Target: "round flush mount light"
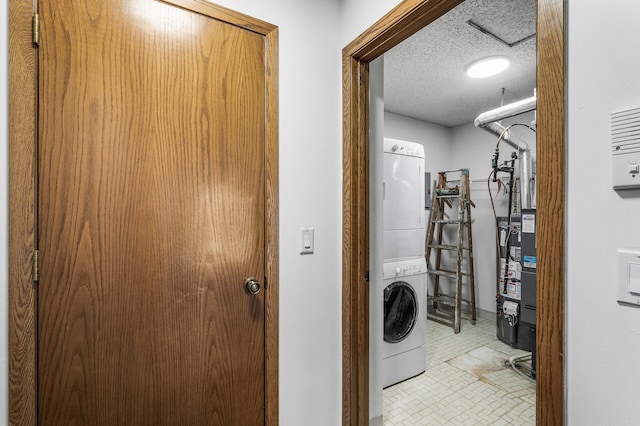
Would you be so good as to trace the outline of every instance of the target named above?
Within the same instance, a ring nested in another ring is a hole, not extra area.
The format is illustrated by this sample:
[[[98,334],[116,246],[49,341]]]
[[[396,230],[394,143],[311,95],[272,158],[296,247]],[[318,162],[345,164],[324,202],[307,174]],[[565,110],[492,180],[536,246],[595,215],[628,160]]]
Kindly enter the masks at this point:
[[[466,70],[467,75],[472,78],[483,78],[492,76],[500,73],[507,69],[510,63],[507,57],[501,56],[493,56],[478,60],[467,67]]]

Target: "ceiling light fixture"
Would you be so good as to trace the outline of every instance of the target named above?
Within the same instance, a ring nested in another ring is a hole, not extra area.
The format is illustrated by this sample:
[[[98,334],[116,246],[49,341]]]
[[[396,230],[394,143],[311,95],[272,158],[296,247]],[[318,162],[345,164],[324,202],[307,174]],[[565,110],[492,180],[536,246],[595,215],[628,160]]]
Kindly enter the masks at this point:
[[[492,76],[500,73],[507,69],[510,63],[507,57],[501,56],[493,56],[478,60],[467,67],[466,70],[467,75],[472,78],[483,78]]]

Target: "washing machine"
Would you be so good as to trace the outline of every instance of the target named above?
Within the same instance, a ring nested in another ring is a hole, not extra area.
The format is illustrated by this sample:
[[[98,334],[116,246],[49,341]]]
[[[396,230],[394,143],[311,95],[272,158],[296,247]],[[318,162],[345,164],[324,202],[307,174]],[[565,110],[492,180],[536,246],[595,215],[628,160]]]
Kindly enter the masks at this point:
[[[426,344],[426,305],[427,267],[424,256],[408,259],[383,263],[383,327],[384,333],[383,352],[383,388],[420,374],[425,371],[427,363]]]
[[[383,259],[397,259],[424,254],[425,250],[426,223],[425,206],[425,158],[424,149],[421,144],[406,141],[384,138],[383,171]]]

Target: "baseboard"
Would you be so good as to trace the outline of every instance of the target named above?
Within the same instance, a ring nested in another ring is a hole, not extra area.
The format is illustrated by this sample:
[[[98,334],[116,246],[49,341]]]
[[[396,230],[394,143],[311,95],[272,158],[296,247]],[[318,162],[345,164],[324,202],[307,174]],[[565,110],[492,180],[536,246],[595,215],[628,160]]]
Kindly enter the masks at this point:
[[[496,318],[496,312],[493,312],[480,309],[476,310],[477,317],[489,320],[495,320]]]
[[[383,426],[383,416],[381,415],[374,418],[371,418],[369,421],[369,426]]]

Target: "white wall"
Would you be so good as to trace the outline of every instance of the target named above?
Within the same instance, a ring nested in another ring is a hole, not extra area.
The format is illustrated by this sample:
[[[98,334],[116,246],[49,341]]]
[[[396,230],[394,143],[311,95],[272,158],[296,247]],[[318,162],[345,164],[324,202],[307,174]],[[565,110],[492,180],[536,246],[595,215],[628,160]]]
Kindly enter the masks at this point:
[[[617,305],[614,268],[617,247],[640,246],[640,191],[616,192],[611,189],[610,142],[610,113],[640,106],[640,61],[635,53],[640,51],[640,28],[637,21],[640,14],[640,3],[623,0],[613,0],[600,7],[581,1],[568,1],[568,183],[567,217],[566,318],[567,330],[566,337],[567,417],[569,425],[588,425],[605,424],[628,425],[638,424],[637,408],[639,391],[640,371],[636,364],[640,353],[640,309]]]
[[[341,5],[340,47],[344,47],[390,11],[402,1],[397,0],[339,0]]]

